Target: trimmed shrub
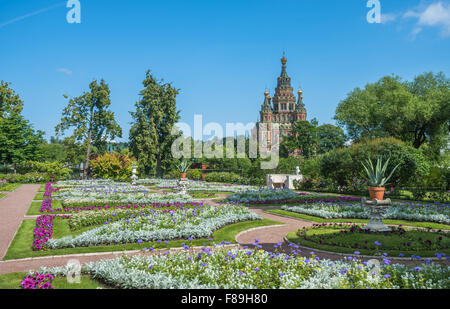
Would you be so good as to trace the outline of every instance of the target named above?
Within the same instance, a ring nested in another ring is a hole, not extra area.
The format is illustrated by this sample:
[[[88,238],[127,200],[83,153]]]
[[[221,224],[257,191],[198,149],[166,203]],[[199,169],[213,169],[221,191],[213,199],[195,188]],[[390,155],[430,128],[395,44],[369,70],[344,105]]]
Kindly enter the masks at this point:
[[[103,155],[101,155],[90,161],[90,165],[95,178],[106,179],[127,179],[131,177],[132,171],[132,159],[128,155],[124,155],[115,153],[106,153]]]
[[[398,164],[401,164],[392,176],[391,183],[404,185],[413,184],[417,178],[427,175],[430,167],[430,164],[420,151],[410,146],[399,140],[392,138],[379,138],[365,141],[355,144],[348,148],[333,150],[324,155],[320,162],[320,171],[322,176],[331,180],[339,186],[349,186],[356,179],[366,178],[364,172],[361,162],[369,158],[373,161],[377,156],[381,156],[386,159],[390,157],[388,171]]]
[[[200,180],[201,178],[202,173],[198,170],[194,170],[190,169],[192,170],[188,170],[186,174],[189,179],[194,180]]]

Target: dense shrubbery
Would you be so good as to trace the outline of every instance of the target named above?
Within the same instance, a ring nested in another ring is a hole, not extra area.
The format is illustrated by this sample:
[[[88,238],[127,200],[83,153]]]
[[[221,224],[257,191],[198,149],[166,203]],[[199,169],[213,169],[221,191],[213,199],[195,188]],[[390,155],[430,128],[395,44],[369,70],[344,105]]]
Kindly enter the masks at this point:
[[[200,180],[202,175],[202,173],[198,170],[192,170],[192,169],[187,171],[187,178],[193,180]]]
[[[388,170],[399,164],[400,165],[393,175],[391,183],[388,187],[393,187],[414,185],[420,177],[427,175],[430,169],[430,164],[420,151],[398,140],[391,138],[378,138],[355,144],[348,148],[336,149],[329,152],[322,156],[303,161],[301,172],[305,176],[304,181],[300,183],[296,183],[296,188],[302,190],[312,190],[358,194],[367,191],[367,182],[364,177],[363,170],[361,163],[369,157],[372,159],[381,156],[385,158],[390,158]],[[434,176],[433,179],[442,178],[439,176]]]
[[[71,169],[64,167],[64,164],[59,162],[46,162],[32,161],[28,161],[23,164],[17,165],[16,169],[19,174],[36,173],[43,173],[48,175],[52,178],[61,179],[66,179],[67,177],[72,171]]]
[[[399,168],[395,171],[392,180],[404,185],[411,183],[418,177],[426,176],[430,167],[426,158],[422,155],[420,151],[398,140],[391,138],[379,138],[355,144],[348,148],[340,149],[331,151],[323,156],[320,165],[321,175],[333,181],[337,181],[339,185],[349,185],[353,178],[361,178],[363,171],[361,163],[369,157],[372,159],[378,156],[390,159],[388,170],[399,164]]]
[[[132,169],[132,159],[127,155],[120,154],[114,153],[106,153],[90,161],[91,168],[95,178],[108,179],[127,179],[131,177]]]
[[[235,184],[256,185],[263,185],[265,184],[265,180],[260,178],[251,178],[243,177],[239,175],[234,173],[224,172],[212,172],[205,175],[205,181],[210,182],[231,183]]]
[[[51,181],[55,177],[52,177],[46,173],[28,173],[26,174],[0,174],[0,179],[4,179],[5,180],[9,183],[43,183]]]

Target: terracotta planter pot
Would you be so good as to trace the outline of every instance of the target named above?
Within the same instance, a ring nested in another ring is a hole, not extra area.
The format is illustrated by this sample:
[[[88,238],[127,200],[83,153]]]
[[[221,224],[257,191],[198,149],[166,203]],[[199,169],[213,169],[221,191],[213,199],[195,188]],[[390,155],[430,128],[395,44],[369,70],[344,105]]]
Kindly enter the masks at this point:
[[[186,173],[181,173],[180,176],[181,179],[185,179],[186,177]]]
[[[384,197],[385,187],[370,187],[369,185],[368,190],[369,188],[370,199],[372,200],[376,199],[379,200],[383,200]]]
[[[204,182],[206,175],[204,172],[201,176],[201,178]]]

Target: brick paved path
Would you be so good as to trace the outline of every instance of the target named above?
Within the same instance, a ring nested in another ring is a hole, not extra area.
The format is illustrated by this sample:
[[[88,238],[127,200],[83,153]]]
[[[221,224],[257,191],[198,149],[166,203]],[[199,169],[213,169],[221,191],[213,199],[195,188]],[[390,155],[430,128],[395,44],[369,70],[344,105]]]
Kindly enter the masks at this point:
[[[2,259],[6,253],[9,246],[22,222],[24,216],[28,210],[34,197],[39,189],[40,185],[38,184],[31,184],[29,185],[22,185],[14,191],[8,193],[6,197],[0,199],[0,259]]]

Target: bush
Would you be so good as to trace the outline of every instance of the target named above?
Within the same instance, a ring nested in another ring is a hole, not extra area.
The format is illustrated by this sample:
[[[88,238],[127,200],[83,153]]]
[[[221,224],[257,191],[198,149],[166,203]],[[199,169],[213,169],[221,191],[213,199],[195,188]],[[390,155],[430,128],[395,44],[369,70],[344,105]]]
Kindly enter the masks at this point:
[[[194,180],[200,180],[201,178],[202,173],[198,170],[188,170],[186,174],[189,179]]]
[[[377,156],[381,156],[386,159],[390,158],[388,170],[390,170],[399,163],[399,167],[395,172],[392,177],[391,183],[404,185],[413,184],[418,177],[422,177],[428,174],[430,164],[420,151],[400,141],[393,138],[378,138],[365,141],[355,144],[348,148],[333,150],[325,154],[320,161],[320,172],[322,177],[329,179],[338,186],[343,187],[350,187],[355,180],[365,178],[364,171],[361,162],[369,158],[373,161]]]
[[[72,170],[68,168],[65,168],[63,163],[55,162],[48,162],[30,161],[25,162],[25,163],[17,165],[16,168],[17,173],[22,174],[39,173],[48,175],[50,179],[66,179],[71,172],[72,174]]]
[[[300,175],[301,173],[304,177],[313,178],[320,178],[321,174],[321,170],[320,168],[321,164],[322,156],[316,156],[318,157],[314,157],[307,159],[303,160],[300,166]]]
[[[90,161],[90,165],[95,178],[106,179],[127,179],[131,177],[132,171],[132,165],[133,161],[128,155],[124,155],[115,153],[106,153],[103,155],[101,155]]]
[[[322,158],[320,162],[320,172],[323,178],[327,178],[333,181],[342,186],[347,185],[352,178],[355,171],[355,165],[353,161],[348,148],[333,150],[325,154]]]
[[[354,166],[354,177],[358,177],[363,176],[361,162],[369,156],[372,160],[379,156],[391,159],[387,170],[391,170],[398,164],[400,164],[399,168],[393,174],[391,182],[397,182],[403,185],[413,184],[417,177],[422,178],[429,174],[430,164],[421,151],[401,141],[394,138],[377,138],[352,145],[349,149],[351,157],[355,163]]]
[[[5,180],[9,183],[45,183],[50,181],[54,181],[50,175],[46,173],[28,173],[26,174],[0,174],[0,179],[4,179]]]

